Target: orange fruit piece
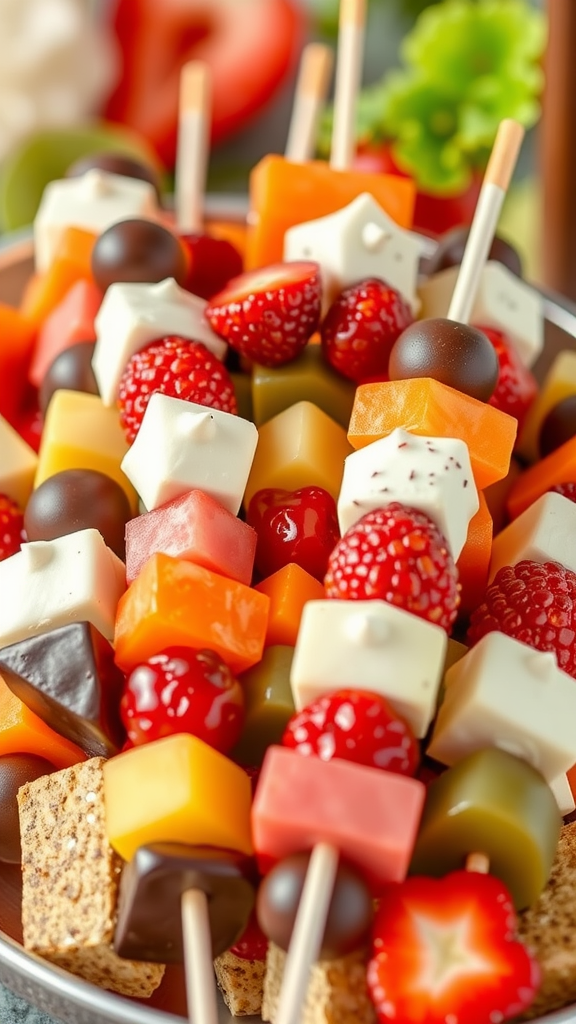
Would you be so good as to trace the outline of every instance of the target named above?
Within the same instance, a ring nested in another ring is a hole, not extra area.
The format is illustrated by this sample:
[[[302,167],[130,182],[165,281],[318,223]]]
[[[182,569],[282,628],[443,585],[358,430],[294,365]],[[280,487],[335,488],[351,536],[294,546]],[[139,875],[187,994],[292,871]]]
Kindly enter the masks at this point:
[[[0,679],[0,756],[19,753],[30,754],[44,758],[53,764],[57,771],[86,760],[86,756],[80,748],[54,731],[36,715],[17,697],[12,692],[1,676]]]
[[[265,643],[266,647],[278,645],[295,647],[303,609],[306,602],[312,600],[324,600],[325,594],[322,584],[295,563],[289,563],[257,585],[255,589],[259,592],[268,596],[270,600],[270,609]]]

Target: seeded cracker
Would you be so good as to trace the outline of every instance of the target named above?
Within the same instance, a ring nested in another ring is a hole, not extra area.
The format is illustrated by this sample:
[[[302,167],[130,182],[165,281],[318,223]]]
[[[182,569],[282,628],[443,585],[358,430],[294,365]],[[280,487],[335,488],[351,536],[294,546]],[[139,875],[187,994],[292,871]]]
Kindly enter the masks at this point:
[[[365,951],[356,951],[348,956],[330,961],[320,961],[312,967],[304,1012],[300,1024],[376,1024],[376,1013],[367,990],[366,975],[367,960]],[[265,979],[262,1012],[263,1019],[274,1024],[286,954],[270,942],[268,949],[267,967]]]
[[[548,884],[535,905],[520,915],[519,924],[519,936],[534,952],[540,964],[542,975],[542,984],[537,998],[523,1019],[539,1016],[561,1007],[576,1000],[576,946],[574,940],[574,931],[576,923],[575,889],[576,885],[576,821],[562,828],[556,857]]]
[[[264,977],[266,969],[266,961],[242,959],[231,952],[227,951],[213,961],[217,982],[227,1007],[233,1016],[242,1016],[261,1014]]]
[[[18,798],[21,830],[23,886],[22,917],[25,949],[96,985],[127,996],[149,997],[161,983],[164,966],[120,959],[112,950],[118,890],[122,861],[109,845],[105,829],[103,774],[104,758],[95,758],[25,785],[20,789]]]

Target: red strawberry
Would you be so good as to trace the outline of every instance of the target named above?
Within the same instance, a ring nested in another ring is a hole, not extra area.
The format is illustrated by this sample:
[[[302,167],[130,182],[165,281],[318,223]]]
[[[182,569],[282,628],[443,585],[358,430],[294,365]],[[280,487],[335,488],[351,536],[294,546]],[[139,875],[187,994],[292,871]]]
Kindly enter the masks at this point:
[[[205,312],[212,329],[242,355],[264,366],[273,367],[289,362],[298,356],[318,326],[321,306],[321,282],[319,265],[313,262],[291,262],[274,264],[239,276],[230,281],[227,287],[212,298]]]
[[[244,697],[241,685],[221,658],[213,650],[198,650],[182,647],[172,647],[152,657],[132,671],[126,682],[120,706],[121,717],[130,741],[136,746],[180,732],[193,734],[223,753],[229,751],[239,739],[244,719]]]
[[[460,588],[457,569],[443,537],[435,524],[422,512],[392,502],[387,508],[371,511],[355,523],[344,535],[331,554],[324,583],[327,597],[345,599],[381,599],[449,630],[455,619],[460,601]]]
[[[324,488],[309,486],[292,492],[278,488],[261,489],[253,496],[248,507],[247,522],[257,531],[258,537],[255,561],[256,569],[263,578],[271,575],[289,563],[295,563],[322,583],[326,571],[328,558],[340,536],[335,500]]]
[[[418,766],[420,753],[419,746],[408,724],[393,709],[385,698],[379,694],[360,690],[344,689],[320,697],[292,716],[282,738],[283,745],[295,750],[304,756],[317,756],[324,760],[330,760],[335,757],[402,774],[413,776]]]
[[[539,563],[527,560],[501,568],[486,592],[483,603],[472,613],[468,635],[470,644],[474,644],[491,631],[500,631],[541,651],[552,652],[556,657],[559,667],[569,675],[576,677],[576,573],[555,562]]]
[[[233,383],[226,368],[203,344],[174,336],[169,336],[152,343],[133,355],[126,367],[119,387],[118,402],[121,423],[128,441],[132,443],[140,427],[151,394],[157,392],[234,414],[238,411]]]
[[[268,940],[258,923],[255,911],[252,911],[247,927],[238,940],[230,949],[231,953],[241,959],[256,961],[262,961],[266,960],[268,945]]]
[[[4,494],[0,494],[0,561],[6,559],[19,551],[23,538],[23,513],[18,505],[11,498]]]
[[[325,359],[339,373],[357,383],[373,380],[387,380],[390,351],[399,335],[414,321],[411,307],[399,292],[379,279],[374,278],[363,281],[344,290],[331,306],[321,326],[322,348]]]
[[[496,352],[499,364],[499,374],[497,384],[488,404],[516,418],[521,429],[526,414],[538,392],[538,384],[535,377],[520,359],[513,344],[504,333],[491,327],[479,326],[480,330],[489,338]]]
[[[493,876],[458,870],[439,880],[415,876],[400,884],[388,886],[381,900],[374,925],[374,954],[368,965],[367,981],[380,1024],[493,1024],[519,1015],[533,1002],[540,980],[539,966],[522,944],[515,940],[516,919],[511,898],[503,884]]]
[[[189,258],[189,268],[184,287],[194,294],[209,299],[216,294],[232,279],[243,272],[242,256],[230,241],[223,239],[219,239],[203,233],[181,235],[180,240],[188,252]]]

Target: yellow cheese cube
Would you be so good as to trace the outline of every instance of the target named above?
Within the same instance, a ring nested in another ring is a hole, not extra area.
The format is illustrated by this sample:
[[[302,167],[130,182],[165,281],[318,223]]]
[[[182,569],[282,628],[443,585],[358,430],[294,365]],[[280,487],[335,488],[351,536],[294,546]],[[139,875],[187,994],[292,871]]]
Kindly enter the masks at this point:
[[[352,451],[344,429],[317,406],[307,401],[301,401],[289,407],[271,419],[259,428],[259,441],[245,493],[243,504],[247,507],[253,495],[259,490],[265,488],[282,488],[291,491],[312,485],[324,488],[337,500],[342,480],[345,459]]]
[[[38,460],[35,487],[57,473],[70,469],[90,469],[104,473],[119,483],[126,493],[133,510],[137,511],[137,495],[132,485],[122,471],[120,465],[129,447],[120,425],[118,411],[114,408],[106,408],[98,396],[74,391],[58,390],[53,396],[47,411]]]
[[[130,750],[107,761],[104,767],[104,778],[107,832],[110,845],[128,862],[140,846],[157,842],[177,842],[194,845],[206,845],[235,850],[248,855],[253,853],[250,827],[251,783],[243,769],[204,742],[189,734],[177,734]]]

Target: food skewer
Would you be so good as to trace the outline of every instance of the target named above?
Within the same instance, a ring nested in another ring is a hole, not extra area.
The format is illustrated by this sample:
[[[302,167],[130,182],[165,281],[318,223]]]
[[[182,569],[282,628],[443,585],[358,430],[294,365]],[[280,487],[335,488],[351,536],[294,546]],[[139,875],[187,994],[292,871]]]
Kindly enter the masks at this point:
[[[334,118],[330,162],[332,170],[347,170],[351,168],[355,147],[355,121],[356,105],[361,79],[366,17],[366,0],[341,0],[340,9],[334,104]]]
[[[203,228],[203,217],[209,148],[211,94],[211,77],[208,65],[200,61],[192,61],[184,65],[181,73],[178,142],[175,176],[175,208],[177,229],[180,234],[201,233]]]
[[[327,97],[333,66],[333,52],[330,47],[317,43],[310,43],[303,50],[285,152],[286,159],[298,163],[303,163],[314,156],[319,120]]]

